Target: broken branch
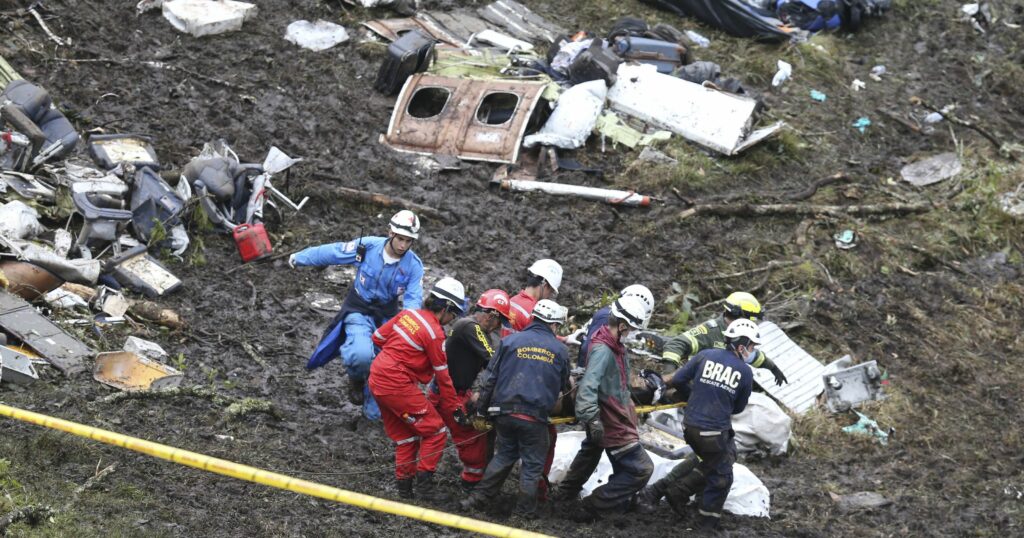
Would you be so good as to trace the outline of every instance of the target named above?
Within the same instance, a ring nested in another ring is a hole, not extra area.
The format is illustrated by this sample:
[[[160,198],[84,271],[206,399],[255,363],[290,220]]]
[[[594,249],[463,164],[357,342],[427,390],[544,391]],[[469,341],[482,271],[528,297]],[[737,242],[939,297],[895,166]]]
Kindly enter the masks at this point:
[[[926,109],[939,114],[945,119],[954,124],[971,129],[980,134],[992,143],[998,151],[1002,151],[1003,145],[1001,141],[985,129],[971,122],[961,119],[954,115],[930,104],[919,97],[915,96],[911,98],[911,103],[917,105],[924,107]],[[1011,152],[1010,157],[1016,158]]]
[[[438,220],[442,222],[447,222],[448,218],[445,213],[435,208],[414,202],[403,198],[345,187],[332,185],[328,188],[333,192],[338,194],[341,198],[353,201],[375,204],[385,207],[397,207],[411,210],[419,215]],[[335,181],[337,179],[328,177],[322,174],[314,174],[315,177],[327,180]]]
[[[70,44],[70,39],[66,41],[62,39],[53,33],[43,19],[39,12],[34,8],[30,8],[28,11],[36,20],[47,36],[59,46],[64,46]]]
[[[899,215],[923,213],[933,210],[935,206],[929,202],[920,202],[916,203],[888,203],[846,206],[805,204],[712,204],[700,205],[681,211],[679,218],[683,219],[697,215],[708,215],[746,217],[784,215],[803,216],[823,215],[837,217],[877,215]]]
[[[800,201],[805,200],[813,196],[821,188],[832,184],[849,181],[850,177],[843,173],[839,172],[831,176],[816,181],[805,189],[786,196],[786,199],[793,201]]]
[[[792,266],[802,263],[802,260],[790,260],[784,261],[778,260],[774,260],[763,266],[758,268],[727,274],[720,274],[701,279],[699,280],[708,281],[712,281],[739,277],[773,270],[773,269]]]

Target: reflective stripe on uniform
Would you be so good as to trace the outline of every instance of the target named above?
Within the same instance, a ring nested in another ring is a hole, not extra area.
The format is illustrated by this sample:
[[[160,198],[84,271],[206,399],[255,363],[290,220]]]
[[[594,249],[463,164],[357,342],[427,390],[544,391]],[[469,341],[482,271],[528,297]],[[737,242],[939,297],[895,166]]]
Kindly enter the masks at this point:
[[[472,474],[480,474],[484,473],[485,469],[483,468],[471,468],[473,467],[464,466],[464,472]]]
[[[421,436],[413,436],[408,438],[400,440],[395,442],[396,445],[402,445],[414,442],[421,440]]]
[[[699,343],[695,336],[685,332],[685,335],[689,341],[691,346],[690,349],[690,356],[696,354],[699,349]]]
[[[445,365],[436,366],[432,366],[435,371],[442,371],[448,369],[448,365],[446,363]]]
[[[403,337],[406,342],[415,349],[419,351],[423,351],[425,349],[412,340],[410,336],[400,327],[396,323],[393,327],[396,332]]]
[[[699,435],[702,437],[709,437],[718,436],[723,432],[719,431],[700,431]]]
[[[699,514],[703,516],[719,518],[721,518],[721,513],[713,512],[709,512],[702,509],[698,509]]]
[[[639,442],[633,442],[610,452],[611,455],[617,455],[633,448],[639,445]]]
[[[382,340],[385,338],[379,333],[379,330],[375,330],[374,333],[374,337],[375,337]]]
[[[531,313],[526,311],[522,306],[514,302],[510,302],[510,306],[514,308],[515,308],[526,317],[530,317]]]
[[[432,339],[436,339],[436,335],[429,323],[422,316],[418,311],[414,310],[409,311],[421,322],[422,326],[426,328]]]
[[[449,431],[447,427],[443,426],[435,433],[431,435],[431,437],[439,435],[445,434]]]

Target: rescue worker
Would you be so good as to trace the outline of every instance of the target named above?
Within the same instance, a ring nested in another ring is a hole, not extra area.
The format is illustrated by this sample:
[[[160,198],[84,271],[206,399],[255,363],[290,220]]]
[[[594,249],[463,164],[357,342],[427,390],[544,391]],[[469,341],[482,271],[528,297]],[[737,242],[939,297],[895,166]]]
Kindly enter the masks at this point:
[[[695,466],[685,460],[678,467],[693,467],[681,476],[670,476],[644,490],[659,487],[664,490],[673,509],[681,513],[692,495],[704,490],[699,505],[699,527],[706,529],[718,528],[723,507],[733,480],[732,466],[737,458],[731,416],[744,410],[751,392],[753,377],[749,364],[756,358],[761,340],[757,325],[748,318],[734,320],[723,333],[725,349],[714,348],[702,350],[666,381],[688,402],[684,419],[684,438],[693,449],[698,461]]]
[[[689,357],[704,349],[725,347],[725,341],[722,330],[737,319],[748,319],[756,323],[763,318],[762,307],[754,296],[745,292],[734,292],[728,296],[724,302],[724,313],[717,318],[709,320],[665,342],[662,358],[678,367]],[[763,351],[758,350],[750,366],[768,369],[773,374],[776,384],[780,386],[788,382],[785,375]]]
[[[596,331],[591,341],[587,370],[577,387],[576,406],[576,420],[586,427],[587,437],[572,462],[559,490],[560,496],[574,499],[596,469],[604,451],[608,455],[613,471],[608,480],[583,499],[583,507],[592,514],[600,512],[623,512],[628,508],[636,493],[645,486],[653,471],[653,463],[639,440],[638,420],[628,380],[630,367],[622,341],[630,331],[642,329],[650,311],[639,296],[626,295],[611,303],[606,323]]]
[[[401,210],[390,219],[388,237],[361,237],[348,242],[333,243],[308,248],[289,256],[290,267],[304,266],[353,265],[357,268],[355,278],[346,296],[341,309],[326,330],[305,368],[312,369],[322,366],[340,354],[348,377],[350,402],[363,406],[364,415],[371,420],[379,420],[381,413],[365,385],[376,352],[371,336],[374,330],[399,312],[399,298],[404,308],[414,310],[421,308],[423,297],[422,285],[423,267],[421,260],[410,248],[419,236],[420,221],[412,211]]]
[[[512,326],[502,331],[503,336],[522,330],[529,325],[532,320],[532,313],[538,301],[555,297],[561,284],[563,273],[561,266],[555,261],[551,259],[541,259],[534,262],[528,269],[529,275],[524,289],[511,298],[510,318]],[[539,496],[542,501],[546,501],[549,487],[547,477],[554,460],[557,431],[554,425],[548,425],[550,441],[539,488]]]
[[[465,408],[467,415],[475,415],[477,396],[472,389],[478,375],[492,357],[497,346],[496,331],[509,321],[509,295],[501,289],[491,289],[482,294],[468,317],[461,318],[455,321],[445,343],[445,348],[449,367],[448,371],[458,398]],[[488,435],[485,427],[480,432],[470,424],[458,424],[452,416],[442,411],[441,415],[448,428],[463,466],[461,477],[463,489],[469,491],[482,479],[488,456]],[[437,384],[432,382],[428,400],[440,409],[441,399]]]
[[[468,510],[480,507],[495,497],[517,461],[521,461],[516,511],[526,517],[536,516],[538,500],[538,484],[542,480],[549,443],[548,422],[549,412],[562,392],[569,389],[569,359],[567,347],[555,337],[556,328],[566,321],[567,309],[549,299],[538,301],[532,312],[533,321],[521,331],[503,339],[488,369],[489,376],[481,392],[477,407],[492,417],[497,434],[495,454],[487,467],[483,478],[461,504],[462,508]]]
[[[587,364],[588,352],[592,338],[608,321],[610,309],[610,305],[596,311],[588,323],[581,331],[585,335],[580,342],[580,348],[577,360],[577,366],[585,368]],[[619,298],[634,296],[640,298],[645,306],[644,329],[646,329],[654,307],[654,297],[650,290],[645,286],[638,284],[633,284],[623,289],[620,293]]]
[[[727,297],[722,316],[708,321],[668,341],[664,346],[663,359],[678,364],[682,357],[687,357],[703,349],[726,348],[726,341],[722,328],[739,319],[746,319],[756,324],[763,316],[761,305],[751,294],[743,292],[734,292]],[[698,463],[696,456],[692,454],[686,457],[678,464],[662,479],[644,489],[638,497],[638,506],[641,511],[649,512],[654,511],[662,498],[666,497],[667,488],[691,472]],[[753,367],[765,368],[772,372],[778,386],[788,382],[784,374],[759,348],[749,364]],[[681,511],[689,501],[688,497],[684,500],[677,496],[676,502],[669,498],[669,503],[676,511]],[[665,383],[670,383],[671,375],[664,376]]]
[[[447,440],[445,421],[442,416],[450,416],[457,422],[465,422],[464,410],[453,386],[444,349],[445,335],[442,327],[457,318],[463,312],[465,301],[463,285],[454,278],[441,278],[434,286],[424,308],[404,310],[373,332],[373,343],[382,349],[371,365],[368,385],[380,408],[385,432],[395,444],[396,479],[399,495],[404,498],[412,498],[414,478],[419,498],[436,502],[445,499],[436,489],[433,478]],[[432,377],[439,389],[439,412],[427,399],[419,385],[431,382]]]
[[[563,273],[561,266],[556,261],[549,259],[541,259],[536,261],[529,267],[526,285],[519,293],[511,298],[510,318],[512,327],[510,331],[503,332],[503,337],[511,332],[520,331],[531,323],[531,314],[537,302],[544,299],[550,299],[557,296]]]

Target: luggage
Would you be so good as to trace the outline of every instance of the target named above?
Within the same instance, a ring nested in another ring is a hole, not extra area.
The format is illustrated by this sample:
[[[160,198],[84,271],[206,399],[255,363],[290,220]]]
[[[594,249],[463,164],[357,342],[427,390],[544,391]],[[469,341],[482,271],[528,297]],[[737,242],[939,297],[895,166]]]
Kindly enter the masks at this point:
[[[578,55],[569,67],[569,79],[574,84],[595,80],[604,80],[609,87],[615,84],[617,70],[623,60],[607,47],[602,39],[594,39],[590,47]]]
[[[426,70],[433,57],[434,40],[418,30],[413,30],[406,33],[388,46],[387,56],[378,73],[374,88],[385,95],[393,95],[397,93],[411,75]]]
[[[685,62],[686,54],[686,48],[679,44],[650,38],[627,35],[619,35],[612,40],[613,48],[617,54],[626,60],[655,65],[659,73],[670,74]]]

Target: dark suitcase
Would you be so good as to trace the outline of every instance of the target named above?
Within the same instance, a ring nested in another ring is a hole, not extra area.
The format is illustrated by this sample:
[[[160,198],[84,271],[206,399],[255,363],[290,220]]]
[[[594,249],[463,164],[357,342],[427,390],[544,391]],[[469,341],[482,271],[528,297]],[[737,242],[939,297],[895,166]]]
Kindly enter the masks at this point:
[[[433,48],[436,42],[431,38],[417,30],[406,33],[388,46],[387,56],[379,71],[374,87],[378,91],[386,95],[394,95],[401,89],[407,78],[416,73],[427,69],[433,56]]]
[[[686,52],[686,48],[677,43],[642,37],[622,35],[613,39],[613,48],[624,60],[655,65],[659,73],[670,74],[684,63]]]
[[[569,79],[574,84],[595,80],[604,80],[609,87],[615,83],[618,66],[622,63],[622,59],[611,50],[605,47],[604,41],[600,39],[594,39],[590,47],[578,55],[569,67]]]

